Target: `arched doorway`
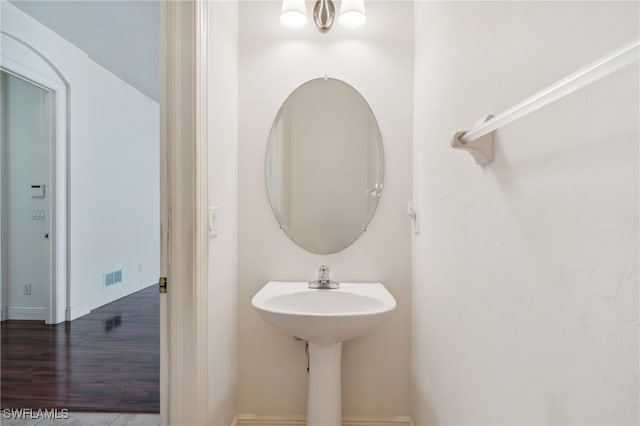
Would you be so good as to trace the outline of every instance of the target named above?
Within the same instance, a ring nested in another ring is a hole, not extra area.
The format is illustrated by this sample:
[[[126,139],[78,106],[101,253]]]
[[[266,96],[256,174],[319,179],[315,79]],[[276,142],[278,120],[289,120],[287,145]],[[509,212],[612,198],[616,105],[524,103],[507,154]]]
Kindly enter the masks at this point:
[[[56,324],[68,319],[68,238],[68,125],[69,119],[68,112],[69,86],[63,76],[49,60],[35,49],[17,38],[4,32],[0,32],[2,51],[0,55],[0,70],[23,81],[28,82],[49,92],[51,97],[51,127],[49,188],[44,188],[45,193],[50,197],[46,214],[49,222],[48,229],[43,236],[48,241],[49,247],[47,307],[44,319],[48,324]],[[9,290],[7,283],[8,264],[0,263],[0,310],[2,319],[10,318],[12,312],[8,303]],[[6,238],[6,224],[3,222],[0,251],[8,250]],[[6,204],[5,191],[2,192],[2,204]],[[15,314],[20,315],[19,309]],[[2,259],[6,259],[3,253]]]

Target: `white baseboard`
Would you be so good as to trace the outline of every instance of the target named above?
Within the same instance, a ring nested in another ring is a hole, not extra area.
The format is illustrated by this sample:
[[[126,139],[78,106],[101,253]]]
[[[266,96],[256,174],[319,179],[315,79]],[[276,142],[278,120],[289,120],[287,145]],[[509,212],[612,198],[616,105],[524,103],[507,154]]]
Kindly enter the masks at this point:
[[[242,414],[236,416],[231,426],[306,426],[306,416],[261,416]],[[402,416],[400,417],[343,417],[342,426],[414,426],[410,417]]]
[[[11,307],[11,306],[7,308],[7,319],[12,320],[27,320],[48,321],[48,313],[46,308],[38,307]]]
[[[145,284],[141,282],[135,283],[131,281],[124,281],[108,287],[103,287],[103,291],[95,295],[91,300],[91,310],[93,310],[130,295],[155,284],[153,283]]]
[[[66,308],[66,321],[71,321],[86,315],[91,312],[91,305],[88,303],[82,303],[82,304]]]
[[[7,316],[7,307],[0,307],[0,321],[4,321],[8,319]]]
[[[95,295],[89,300],[81,304],[66,309],[66,320],[71,321],[86,315],[90,313],[93,310],[132,294],[144,288],[149,287],[157,283],[143,284],[140,286],[136,286],[130,283],[122,282],[112,288],[102,288],[102,291]]]

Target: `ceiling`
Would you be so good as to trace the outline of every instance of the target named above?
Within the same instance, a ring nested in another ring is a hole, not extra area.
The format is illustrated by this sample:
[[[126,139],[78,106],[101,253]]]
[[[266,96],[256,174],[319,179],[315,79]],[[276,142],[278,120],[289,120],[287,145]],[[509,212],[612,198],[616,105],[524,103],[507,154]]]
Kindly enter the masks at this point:
[[[14,5],[69,41],[88,54],[91,59],[156,101],[159,101],[159,39],[160,15],[159,2],[155,0],[137,1],[122,0],[100,1],[58,1],[8,0]]]

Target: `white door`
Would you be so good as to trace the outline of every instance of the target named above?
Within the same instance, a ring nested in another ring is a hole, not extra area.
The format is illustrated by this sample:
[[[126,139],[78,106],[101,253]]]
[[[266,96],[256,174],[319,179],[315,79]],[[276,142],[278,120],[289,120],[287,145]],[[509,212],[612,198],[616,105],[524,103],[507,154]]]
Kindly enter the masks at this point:
[[[52,96],[50,91],[1,70],[1,87],[2,199],[2,291],[3,316],[8,319],[37,320],[48,321],[51,251],[49,242],[51,201],[51,185]]]

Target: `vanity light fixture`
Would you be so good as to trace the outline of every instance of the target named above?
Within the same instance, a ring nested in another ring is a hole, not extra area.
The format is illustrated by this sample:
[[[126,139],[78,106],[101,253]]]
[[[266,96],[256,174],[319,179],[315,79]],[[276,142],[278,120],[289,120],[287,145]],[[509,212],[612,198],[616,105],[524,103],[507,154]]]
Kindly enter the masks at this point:
[[[306,25],[307,21],[306,12],[306,7],[303,0],[283,0],[280,18],[280,22],[285,26],[291,28],[300,28]],[[341,24],[347,27],[357,27],[361,26],[365,23],[366,19],[364,0],[342,0],[341,4],[339,20]],[[336,14],[334,0],[315,0],[313,11],[313,19],[320,32],[327,32],[332,27]]]

